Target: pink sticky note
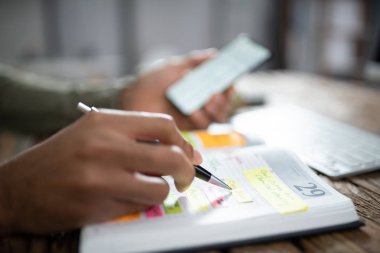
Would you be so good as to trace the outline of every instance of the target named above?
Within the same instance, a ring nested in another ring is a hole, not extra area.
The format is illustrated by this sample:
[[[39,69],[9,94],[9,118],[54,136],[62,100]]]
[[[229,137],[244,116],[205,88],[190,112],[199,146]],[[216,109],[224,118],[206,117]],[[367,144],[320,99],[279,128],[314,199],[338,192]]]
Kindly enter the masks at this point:
[[[165,214],[164,213],[161,207],[162,206],[157,205],[155,206],[153,206],[149,208],[145,211],[145,214],[147,218],[154,218],[161,217]]]
[[[214,208],[223,207],[227,207],[228,205],[227,201],[225,197],[222,192],[218,191],[220,190],[216,188],[218,187],[211,186],[207,186],[202,189],[210,202],[212,207]]]

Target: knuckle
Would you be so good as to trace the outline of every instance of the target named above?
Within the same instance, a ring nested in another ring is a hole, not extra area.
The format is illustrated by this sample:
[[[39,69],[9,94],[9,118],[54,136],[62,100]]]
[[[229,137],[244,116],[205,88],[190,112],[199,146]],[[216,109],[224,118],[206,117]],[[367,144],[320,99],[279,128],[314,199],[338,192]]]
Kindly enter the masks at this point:
[[[154,152],[148,152],[144,154],[144,159],[147,159],[149,162],[149,164],[157,164],[162,163],[162,159],[164,156],[164,154],[159,150],[158,150]]]
[[[82,143],[82,147],[80,153],[81,156],[87,158],[91,158],[98,157],[103,155],[107,152],[109,151],[109,147],[103,141],[93,138],[88,138]]]
[[[187,172],[187,177],[185,177],[189,179],[188,184],[190,184],[193,180],[195,176],[195,168],[194,170],[193,166],[189,166],[186,168],[189,168],[185,171]]]
[[[80,172],[82,173],[79,173],[78,178],[80,186],[81,189],[85,189],[87,190],[92,189],[90,190],[101,188],[102,182],[102,180],[100,176],[98,175],[97,170],[91,169],[84,169]]]
[[[169,187],[167,183],[160,185],[154,192],[153,201],[158,204],[163,202],[165,200],[169,193]]]
[[[173,167],[177,168],[180,167],[184,166],[186,163],[185,156],[182,150],[177,146],[172,146],[170,150],[170,161]]]
[[[159,125],[161,129],[166,135],[171,136],[176,127],[174,120],[170,115],[165,116],[161,117],[158,118]]]
[[[210,123],[210,121],[206,120],[204,120],[200,121],[202,120],[195,122],[196,128],[199,129],[203,129],[207,128]]]
[[[177,173],[175,174],[181,174],[183,178],[184,178],[190,182],[191,182],[195,175],[195,171],[192,165],[188,161],[184,153],[181,149],[176,146],[173,146],[172,148],[171,163],[173,168]]]
[[[224,122],[225,117],[224,114],[220,113],[219,113],[215,115],[214,116],[214,120],[219,123]]]
[[[186,153],[192,157],[194,153],[194,148],[191,144],[186,141],[184,141],[184,148]]]
[[[163,114],[159,116],[157,120],[158,120],[160,125],[164,128],[171,129],[175,125],[174,120],[172,116],[167,114]]]
[[[97,125],[103,121],[104,120],[103,117],[102,113],[89,112],[91,113],[87,113],[84,117],[85,117],[85,121],[89,124],[92,125]]]

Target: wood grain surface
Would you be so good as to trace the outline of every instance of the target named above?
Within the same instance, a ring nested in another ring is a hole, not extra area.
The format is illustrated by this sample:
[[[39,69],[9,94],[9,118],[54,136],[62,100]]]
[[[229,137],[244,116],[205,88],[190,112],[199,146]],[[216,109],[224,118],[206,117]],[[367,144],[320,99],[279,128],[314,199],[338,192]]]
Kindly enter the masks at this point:
[[[338,81],[309,74],[293,72],[266,72],[248,76],[240,81],[237,85],[237,91],[249,97],[264,96],[267,103],[274,104],[282,104],[289,103],[298,105],[375,133],[380,134],[380,91],[367,88],[363,83]],[[336,189],[353,200],[357,210],[366,225],[356,229],[327,233],[311,236],[254,245],[248,245],[226,249],[217,249],[210,251],[204,251],[204,253],[223,253],[227,252],[236,253],[258,252],[262,253],[277,252],[288,252],[293,253],[308,252],[312,253],[339,252],[350,252],[354,253],[371,252],[380,252],[380,171],[338,180],[332,180],[323,175],[319,175]],[[57,253],[78,251],[79,231],[75,230],[56,235],[39,236],[27,235],[8,236],[0,239],[0,253],[43,252],[52,252]],[[3,150],[5,145],[15,145],[13,140],[7,134],[0,136],[0,158],[10,154]]]

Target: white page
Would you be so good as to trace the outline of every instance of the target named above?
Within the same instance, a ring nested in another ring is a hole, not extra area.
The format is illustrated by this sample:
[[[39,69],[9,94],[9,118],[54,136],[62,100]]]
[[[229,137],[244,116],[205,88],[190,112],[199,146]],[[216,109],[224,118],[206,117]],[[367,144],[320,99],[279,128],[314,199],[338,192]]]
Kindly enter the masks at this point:
[[[185,234],[190,235],[205,231],[215,229],[219,231],[215,226],[229,227],[229,224],[234,225],[241,224],[256,219],[256,224],[265,221],[269,223],[283,219],[290,219],[298,214],[301,220],[306,218],[312,207],[341,203],[350,201],[341,195],[320,180],[310,169],[301,167],[297,160],[290,159],[284,151],[275,149],[267,153],[265,148],[253,148],[249,147],[233,151],[213,152],[207,152],[203,166],[221,179],[232,179],[239,184],[243,192],[249,197],[250,201],[243,202],[227,191],[199,180],[194,180],[192,188],[184,193],[179,193],[173,188],[172,179],[167,179],[172,188],[170,195],[175,201],[177,198],[182,211],[178,213],[172,214],[165,213],[164,204],[158,207],[161,212],[155,217],[148,217],[147,212],[140,213],[139,219],[127,222],[108,223],[90,226],[82,231],[81,242],[81,253],[96,252],[126,252],[131,249],[138,250],[140,246],[146,250],[148,246],[144,244],[144,240],[149,240],[152,245],[158,244],[154,247],[174,247],[179,245],[190,246],[193,242]],[[243,173],[247,171],[257,171],[262,169],[270,173],[271,179],[278,180],[276,184],[280,184],[291,192],[293,197],[300,203],[306,205],[306,208],[298,208],[286,214],[280,212],[275,205],[268,200],[268,196],[259,191],[260,187],[255,188]],[[192,203],[193,196],[188,195],[191,191],[195,192],[200,204],[205,199],[205,205],[198,209]],[[238,233],[227,237],[231,240],[235,236],[244,236]],[[156,238],[164,235],[171,235],[169,239]],[[223,201],[219,202],[212,201],[223,197]],[[263,158],[263,154],[270,161],[271,165]],[[310,196],[313,189],[317,196]],[[217,238],[208,235],[208,240]],[[270,229],[266,231],[262,228],[263,232],[270,233]],[[296,187],[308,187],[301,190]],[[201,243],[202,236],[196,242]],[[279,157],[277,165],[275,157]],[[219,235],[220,239],[227,235]],[[209,196],[214,195],[214,199]],[[273,217],[268,219],[263,217]]]

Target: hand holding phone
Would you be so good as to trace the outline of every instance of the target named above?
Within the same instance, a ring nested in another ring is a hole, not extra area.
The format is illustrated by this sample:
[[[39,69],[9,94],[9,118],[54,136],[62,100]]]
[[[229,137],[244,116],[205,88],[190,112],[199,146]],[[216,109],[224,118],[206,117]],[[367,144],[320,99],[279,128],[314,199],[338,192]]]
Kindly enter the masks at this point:
[[[195,111],[199,109],[206,104],[215,93],[223,91],[231,85],[239,77],[243,74],[257,67],[267,60],[270,56],[269,50],[254,42],[246,35],[239,35],[235,40],[219,51],[218,55],[190,72],[167,90],[166,95],[171,102],[185,115],[190,115]]]

